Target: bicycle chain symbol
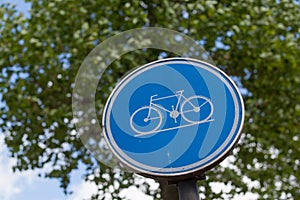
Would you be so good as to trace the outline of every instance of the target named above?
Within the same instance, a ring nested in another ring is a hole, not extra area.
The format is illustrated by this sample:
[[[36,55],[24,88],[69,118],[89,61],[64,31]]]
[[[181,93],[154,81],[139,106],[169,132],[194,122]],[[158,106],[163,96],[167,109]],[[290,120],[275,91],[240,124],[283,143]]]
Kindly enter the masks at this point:
[[[135,136],[136,137],[153,134],[164,131],[172,130],[194,125],[214,121],[211,119],[214,109],[211,100],[206,97],[197,95],[186,98],[183,94],[184,90],[179,90],[173,95],[161,97],[157,97],[157,94],[151,96],[150,99],[149,105],[141,107],[134,111],[130,118],[130,125],[133,130],[137,133]],[[163,116],[162,111],[166,111],[176,124],[179,116],[181,116],[189,124],[180,125],[178,126],[161,129],[163,120]],[[176,105],[172,105],[172,110],[168,109],[156,102],[161,101],[173,98],[177,98]],[[200,113],[205,110],[204,114]]]

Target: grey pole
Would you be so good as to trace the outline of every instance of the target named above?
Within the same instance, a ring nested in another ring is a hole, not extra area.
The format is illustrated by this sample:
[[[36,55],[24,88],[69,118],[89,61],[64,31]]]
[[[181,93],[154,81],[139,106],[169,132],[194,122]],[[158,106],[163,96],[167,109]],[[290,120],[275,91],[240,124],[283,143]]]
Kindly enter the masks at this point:
[[[197,184],[197,179],[194,178],[194,179],[183,180],[178,182],[178,188],[179,200],[200,200]]]

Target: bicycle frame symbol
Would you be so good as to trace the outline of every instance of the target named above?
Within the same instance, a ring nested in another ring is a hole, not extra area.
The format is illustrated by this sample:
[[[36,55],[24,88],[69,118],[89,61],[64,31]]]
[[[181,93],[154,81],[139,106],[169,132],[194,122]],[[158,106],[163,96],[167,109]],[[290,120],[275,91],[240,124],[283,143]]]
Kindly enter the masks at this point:
[[[136,137],[176,129],[203,123],[214,121],[211,119],[214,109],[212,102],[207,97],[194,95],[188,98],[183,95],[184,90],[179,90],[173,95],[161,97],[157,97],[157,94],[151,96],[150,99],[149,105],[141,107],[134,111],[130,118],[130,125],[133,130],[137,133]],[[188,124],[181,125],[162,129],[158,129],[162,127],[163,117],[162,111],[165,111],[174,121],[176,123],[179,116],[181,116]],[[159,104],[158,105],[158,101],[167,100],[168,99],[177,98],[177,102],[173,105],[171,110]]]

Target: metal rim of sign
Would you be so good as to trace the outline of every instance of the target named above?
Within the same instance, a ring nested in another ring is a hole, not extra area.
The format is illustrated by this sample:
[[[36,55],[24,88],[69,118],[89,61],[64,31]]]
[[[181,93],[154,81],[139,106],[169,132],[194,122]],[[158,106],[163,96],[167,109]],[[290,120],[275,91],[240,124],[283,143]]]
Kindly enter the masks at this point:
[[[218,68],[206,62],[190,58],[168,58],[149,63],[134,70],[121,80],[114,89],[108,100],[104,110],[102,123],[104,128],[104,138],[106,139],[107,143],[114,154],[124,165],[136,172],[151,177],[162,177],[166,178],[171,177],[178,177],[187,176],[191,174],[201,173],[213,167],[222,161],[227,156],[239,139],[241,134],[244,121],[244,106],[242,97],[237,87],[231,78]],[[224,143],[212,154],[208,158],[186,166],[175,168],[160,168],[154,167],[140,163],[128,156],[118,147],[110,128],[110,118],[111,110],[115,100],[122,88],[134,78],[148,70],[169,62],[187,62],[196,67],[203,67],[210,72],[219,77],[229,90],[234,100],[235,109],[234,124],[228,137]],[[201,166],[202,163],[206,163],[205,164]]]

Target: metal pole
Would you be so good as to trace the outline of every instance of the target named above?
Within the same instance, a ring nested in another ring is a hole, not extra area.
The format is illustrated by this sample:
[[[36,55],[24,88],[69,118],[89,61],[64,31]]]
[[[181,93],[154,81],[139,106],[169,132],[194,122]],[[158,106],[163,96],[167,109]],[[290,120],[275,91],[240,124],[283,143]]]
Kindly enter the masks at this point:
[[[180,181],[178,183],[178,188],[179,200],[200,200],[197,184],[197,179],[193,178],[195,179],[191,179]]]
[[[174,183],[170,183],[166,180],[163,179],[159,180],[158,179],[160,186],[161,192],[161,196],[163,200],[179,200],[178,191],[178,187],[176,182],[176,184]]]

